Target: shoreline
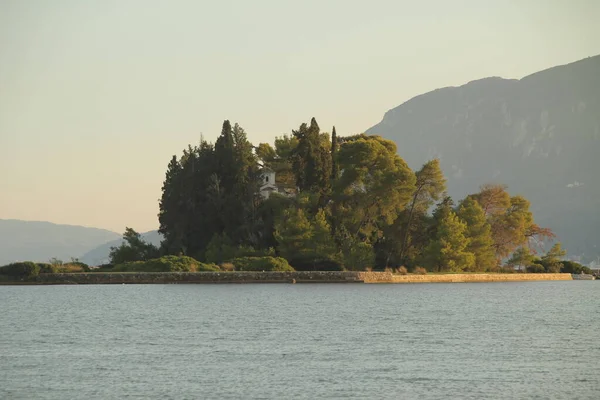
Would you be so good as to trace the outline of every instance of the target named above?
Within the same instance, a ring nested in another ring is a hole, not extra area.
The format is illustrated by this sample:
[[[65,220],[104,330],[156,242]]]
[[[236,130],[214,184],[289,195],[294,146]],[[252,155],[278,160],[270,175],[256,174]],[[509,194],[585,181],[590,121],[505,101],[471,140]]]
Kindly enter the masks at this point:
[[[122,273],[73,273],[41,274],[30,280],[22,281],[0,281],[0,285],[54,285],[77,284],[238,284],[261,283],[285,283],[290,284],[299,283],[344,283],[387,284],[431,283],[465,283],[539,281],[561,281],[574,280],[572,274],[567,273],[549,274],[524,274],[520,273],[508,274],[495,274],[491,273],[473,274],[408,275],[393,274],[389,272],[326,271],[299,271],[295,272],[144,272]]]

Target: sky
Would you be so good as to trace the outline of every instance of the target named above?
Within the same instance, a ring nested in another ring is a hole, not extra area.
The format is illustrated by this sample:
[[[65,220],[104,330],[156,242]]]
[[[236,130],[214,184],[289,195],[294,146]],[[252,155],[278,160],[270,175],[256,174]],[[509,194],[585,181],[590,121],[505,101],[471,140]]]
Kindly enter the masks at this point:
[[[158,228],[158,202],[169,158],[201,139],[215,140],[225,119],[241,124],[254,144],[269,142],[315,117],[325,132],[335,125],[339,136],[360,133],[379,122],[386,111],[415,96],[440,87],[456,86],[491,75],[517,79],[540,70],[600,54],[600,1],[592,0],[452,0],[407,1],[395,0],[219,0],[0,0],[0,219],[23,219],[104,228],[121,233],[128,226],[142,232]]]

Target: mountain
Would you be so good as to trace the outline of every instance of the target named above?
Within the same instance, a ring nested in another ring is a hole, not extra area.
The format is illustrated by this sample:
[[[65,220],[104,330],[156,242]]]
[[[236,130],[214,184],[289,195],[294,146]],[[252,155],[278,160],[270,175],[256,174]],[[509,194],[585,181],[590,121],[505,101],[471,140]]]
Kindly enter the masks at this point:
[[[600,116],[600,56],[594,56],[567,65],[559,66],[535,73],[519,80],[494,77],[473,81],[459,87],[447,87],[418,96],[387,112],[382,121],[366,132],[394,140],[398,145],[399,153],[414,170],[430,159],[438,156],[448,179],[449,193],[456,201],[475,191],[484,183],[506,183],[511,194],[522,194],[531,201],[536,222],[554,230],[570,255],[580,255],[583,261],[590,261],[600,255]]]
[[[54,257],[66,261],[73,257],[78,257],[89,250],[109,241],[117,239],[122,235],[115,232],[101,229],[78,226],[56,224],[45,222],[0,219],[0,266],[15,261],[27,261],[45,262]]]
[[[106,243],[104,243],[88,251],[79,258],[79,260],[89,265],[94,266],[104,264],[109,262],[110,247],[119,247],[124,240],[120,238]],[[142,238],[147,242],[159,247],[163,237],[156,231],[150,231],[145,233],[141,234]]]

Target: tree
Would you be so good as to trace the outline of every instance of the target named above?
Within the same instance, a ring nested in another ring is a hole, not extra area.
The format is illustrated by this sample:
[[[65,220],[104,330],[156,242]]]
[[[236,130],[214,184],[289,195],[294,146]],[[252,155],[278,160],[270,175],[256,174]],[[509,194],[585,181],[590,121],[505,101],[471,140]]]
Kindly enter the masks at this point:
[[[310,222],[302,208],[298,209],[291,207],[284,211],[280,218],[276,219],[274,235],[278,245],[278,251],[281,256],[289,261],[292,266],[296,268],[312,264],[311,261],[311,241],[312,231]]]
[[[506,190],[506,186],[500,185],[484,185],[479,193],[470,196],[478,202],[482,208],[491,227],[492,236],[494,241],[494,249],[498,260],[505,258],[518,248],[528,242],[528,238],[534,234],[532,230],[534,223],[532,214],[529,209],[530,204],[528,200],[521,196],[517,196],[511,197]],[[535,233],[540,234],[544,233],[536,229]]]
[[[140,261],[145,261],[159,256],[159,252],[157,248],[150,243],[148,243],[141,238],[141,235],[131,228],[127,227],[123,235],[124,243],[117,247],[111,247],[109,255],[111,264],[119,264],[127,262]]]
[[[424,264],[429,270],[436,271],[460,272],[472,268],[475,262],[475,255],[466,250],[469,244],[469,240],[465,236],[467,229],[466,223],[462,222],[452,210],[443,215],[438,226],[435,238],[432,239],[424,252],[423,260]]]
[[[167,168],[166,177],[162,189],[162,197],[159,203],[159,213],[158,217],[160,225],[159,232],[163,235],[164,239],[162,245],[167,253],[174,253],[185,252],[183,243],[184,241],[183,237],[184,231],[182,218],[184,201],[180,187],[182,167],[174,154]]]
[[[475,255],[475,259],[474,270],[479,271],[484,271],[493,267],[496,263],[490,224],[486,220],[484,211],[478,203],[471,197],[467,197],[460,205],[457,215],[466,223],[467,228],[465,235],[469,240],[469,244],[466,249]]]
[[[258,159],[264,167],[273,169],[273,165],[277,159],[277,154],[275,150],[267,143],[260,143],[255,150],[256,155]]]
[[[369,136],[361,135],[352,140],[345,140],[340,146],[336,159],[342,175],[334,182],[333,199],[336,206],[338,225],[343,225],[350,235],[359,237],[363,241],[372,241],[381,234],[383,227],[392,224],[407,204],[414,190],[415,176],[407,165],[396,153],[396,147],[393,142],[377,136]]]
[[[337,135],[335,125],[332,130],[331,145],[332,168],[331,173],[331,180],[334,181],[338,178],[339,174],[339,167],[337,163],[335,157],[335,153],[336,155],[338,147],[337,140]]]
[[[521,196],[515,196],[510,198],[510,205],[503,214],[496,215],[491,219],[492,234],[494,241],[494,246],[497,257],[502,258],[506,257],[518,247],[527,244],[527,238],[526,234],[533,223],[533,216],[529,209],[530,202]]]
[[[446,180],[441,170],[438,158],[428,162],[415,174],[416,178],[415,188],[408,210],[405,220],[404,231],[399,257],[401,262],[404,262],[405,255],[408,244],[409,234],[412,227],[413,218],[415,213],[420,213],[425,214],[434,202],[438,200],[446,190]]]
[[[323,210],[319,210],[313,218],[308,217],[303,208],[289,207],[277,221],[274,235],[277,241],[280,255],[288,260],[293,267],[300,270],[323,268],[330,269],[339,269],[341,262],[341,256],[330,233],[330,228]]]
[[[510,205],[510,196],[506,190],[507,186],[503,185],[486,184],[481,186],[479,193],[471,195],[481,206],[487,219],[488,218],[495,215],[502,215]]]
[[[303,123],[298,130],[293,132],[294,137],[298,140],[298,144],[293,151],[292,158],[292,162],[296,177],[296,183],[301,191],[310,191],[318,193],[322,196],[326,196],[330,189],[330,181],[332,165],[331,154],[330,150],[332,146],[321,136],[319,127],[314,117],[309,125]]]
[[[560,272],[563,265],[561,261],[566,254],[566,250],[562,249],[561,243],[555,243],[549,251],[543,256],[541,260],[541,264],[545,267],[546,271],[554,273]]]
[[[513,254],[509,260],[507,261],[507,265],[514,267],[519,267],[519,270],[532,266],[534,263],[534,256],[527,247],[519,247]]]

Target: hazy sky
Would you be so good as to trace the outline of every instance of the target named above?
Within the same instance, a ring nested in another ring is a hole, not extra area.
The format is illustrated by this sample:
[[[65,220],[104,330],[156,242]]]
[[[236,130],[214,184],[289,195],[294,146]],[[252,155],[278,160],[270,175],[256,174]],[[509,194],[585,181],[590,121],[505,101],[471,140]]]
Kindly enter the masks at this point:
[[[600,53],[600,0],[445,1],[353,0],[214,0],[0,0],[0,218],[35,220],[100,227],[122,232],[127,225],[141,232],[157,228],[158,201],[168,160],[189,144],[198,142],[201,131],[210,142],[218,136],[223,119],[241,123],[254,143],[268,142],[315,116],[322,129],[329,131],[334,123],[340,135],[356,134],[379,122],[386,111],[419,94],[439,87],[459,85],[486,76],[519,78],[542,69]]]

